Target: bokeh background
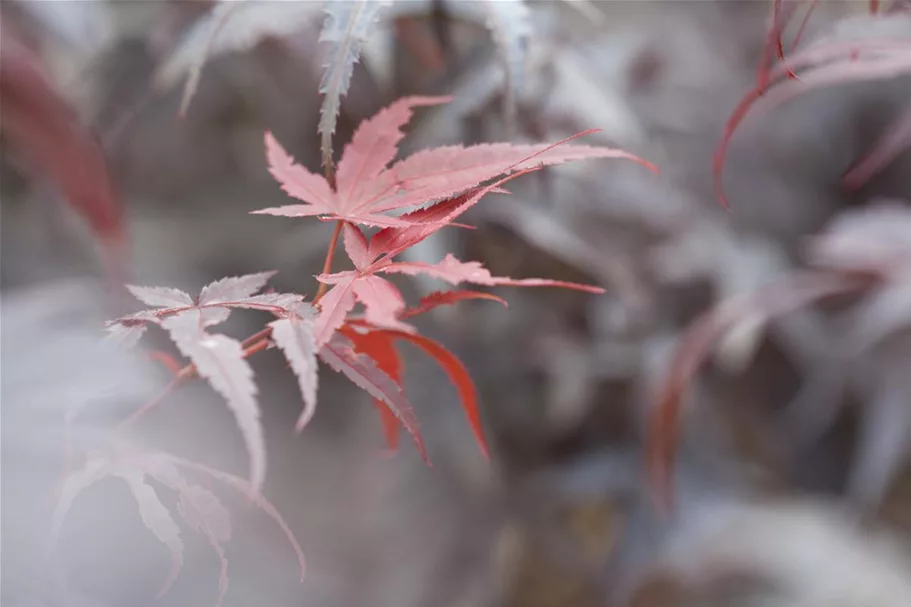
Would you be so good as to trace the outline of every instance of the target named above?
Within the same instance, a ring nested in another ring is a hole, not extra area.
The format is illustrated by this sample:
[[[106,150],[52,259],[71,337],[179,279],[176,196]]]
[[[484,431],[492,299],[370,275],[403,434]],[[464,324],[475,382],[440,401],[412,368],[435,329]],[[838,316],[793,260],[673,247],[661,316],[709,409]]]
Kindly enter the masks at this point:
[[[327,368],[322,369],[318,415],[300,436],[292,432],[301,404],[293,376],[275,351],[254,356],[270,462],[265,492],[288,521],[308,557],[307,577],[298,582],[293,553],[273,524],[239,495],[223,494],[231,511],[230,586],[223,605],[422,607],[754,606],[911,605],[911,450],[911,278],[911,155],[899,152],[861,183],[846,187],[842,175],[892,133],[908,132],[911,98],[908,68],[880,78],[815,87],[744,123],[733,138],[723,181],[732,209],[719,207],[711,163],[729,115],[755,82],[775,4],[795,12],[783,34],[788,55],[820,40],[904,40],[911,57],[911,16],[907,2],[710,0],[527,1],[530,28],[523,85],[508,108],[505,72],[481,2],[395,0],[374,29],[342,105],[335,142],[346,142],[359,122],[404,94],[452,94],[453,103],[419,111],[401,152],[454,143],[553,141],[588,128],[600,128],[587,142],[622,147],[659,165],[660,177],[624,161],[588,161],[524,176],[465,215],[476,230],[446,230],[409,253],[416,259],[438,261],[446,253],[484,262],[494,274],[591,282],[608,290],[603,297],[558,290],[496,289],[511,307],[473,301],[423,318],[419,328],[459,354],[477,382],[492,459],[481,457],[448,379],[433,363],[404,348],[406,380],[434,465],[425,467],[409,443],[389,457],[370,398]],[[202,537],[186,531],[184,568],[170,593],[154,598],[168,567],[166,550],[143,528],[130,495],[115,479],[98,483],[73,503],[54,562],[44,558],[68,415],[80,411],[74,442],[88,450],[169,380],[167,370],[155,361],[99,349],[104,323],[128,305],[110,294],[105,252],[73,199],[107,201],[122,212],[127,239],[119,257],[131,283],[197,289],[224,276],[278,269],[273,287],[312,295],[332,228],[320,222],[247,215],[247,211],[288,201],[266,170],[262,136],[271,129],[301,164],[318,171],[322,3],[252,1],[264,11],[290,9],[299,26],[282,36],[255,36],[245,48],[211,58],[186,117],[178,117],[182,82],[160,76],[175,47],[213,7],[206,1],[3,1],[2,260],[2,593],[4,605],[210,605],[217,599],[218,561]],[[813,246],[835,226],[852,228],[847,264],[884,245],[897,264],[882,285],[757,326],[744,323],[718,344],[686,391],[671,513],[657,512],[644,469],[647,424],[676,346],[696,318],[714,305],[792,276],[814,262]],[[142,443],[244,475],[246,454],[228,411],[208,386],[196,381],[146,416],[135,432]],[[11,70],[25,49],[61,102],[46,120]],[[49,173],[16,137],[27,127],[63,169]],[[242,338],[260,329],[264,318],[236,313],[227,331]],[[82,130],[98,145],[100,164],[85,161],[94,152],[59,137]],[[399,282],[412,301],[442,285],[413,280]],[[798,44],[792,47],[805,12],[813,7]],[[155,334],[148,344],[168,351],[167,340]]]

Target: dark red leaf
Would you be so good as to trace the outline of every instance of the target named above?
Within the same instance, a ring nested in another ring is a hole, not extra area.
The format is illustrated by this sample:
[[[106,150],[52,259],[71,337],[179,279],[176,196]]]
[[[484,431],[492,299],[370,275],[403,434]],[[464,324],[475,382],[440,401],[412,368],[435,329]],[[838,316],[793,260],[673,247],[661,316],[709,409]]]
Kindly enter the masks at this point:
[[[438,291],[422,298],[417,306],[407,309],[401,314],[401,318],[407,318],[423,314],[443,305],[450,305],[464,300],[477,299],[483,299],[497,302],[501,304],[505,307],[508,307],[508,303],[504,299],[489,293],[465,290],[460,290],[456,291]]]
[[[479,410],[476,389],[468,371],[457,357],[436,341],[415,333],[408,333],[390,330],[382,330],[381,332],[409,342],[417,346],[438,362],[458,391],[464,411],[484,457],[489,459],[489,449],[483,431]]]
[[[356,351],[373,359],[379,369],[383,371],[395,381],[400,384],[403,369],[403,365],[392,339],[387,333],[380,331],[373,331],[362,333],[344,327],[341,332],[353,342]],[[383,426],[387,446],[391,452],[396,452],[399,444],[399,432],[400,424],[397,418],[391,413],[382,400],[374,398],[373,402],[379,413]]]

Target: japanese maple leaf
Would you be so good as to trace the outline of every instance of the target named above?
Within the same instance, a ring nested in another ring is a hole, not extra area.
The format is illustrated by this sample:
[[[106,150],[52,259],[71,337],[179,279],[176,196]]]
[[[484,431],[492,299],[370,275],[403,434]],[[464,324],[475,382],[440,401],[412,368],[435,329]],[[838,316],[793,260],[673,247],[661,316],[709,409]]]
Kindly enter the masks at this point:
[[[408,220],[382,214],[454,196],[499,176],[535,167],[593,158],[629,158],[654,169],[650,164],[628,153],[613,148],[554,144],[516,145],[505,143],[441,147],[419,152],[387,168],[394,158],[403,135],[400,128],[410,120],[413,107],[435,105],[449,101],[449,97],[406,97],[395,102],[361,124],[344,150],[338,166],[335,188],[324,178],[297,164],[269,132],[265,138],[269,169],[286,193],[306,203],[261,209],[252,213],[292,217],[316,216],[376,227],[405,227]]]
[[[108,324],[114,338],[128,345],[136,343],[148,323],[160,324],[167,332],[182,354],[191,360],[197,373],[224,397],[235,418],[250,452],[251,486],[258,491],[264,479],[266,467],[265,446],[252,369],[246,359],[244,344],[228,336],[209,332],[209,328],[227,320],[232,308],[251,308],[272,312],[279,319],[270,323],[272,338],[285,356],[298,379],[305,406],[298,427],[306,423],[315,409],[317,381],[316,368],[317,347],[314,340],[312,310],[300,295],[277,293],[257,294],[275,272],[264,272],[237,277],[228,277],[205,286],[196,299],[181,290],[171,288],[127,286],[131,293],[144,303],[154,308],[120,318]]]
[[[604,293],[602,288],[574,283],[544,279],[516,279],[492,276],[479,262],[461,262],[450,254],[437,264],[394,261],[394,254],[386,254],[387,249],[370,247],[364,234],[355,226],[346,223],[344,227],[344,243],[346,252],[355,266],[354,270],[318,275],[317,280],[333,286],[320,301],[321,311],[314,328],[317,345],[326,344],[337,329],[343,325],[348,314],[358,301],[365,306],[365,320],[374,327],[413,333],[412,327],[401,321],[400,317],[405,309],[404,299],[398,289],[390,282],[377,274],[400,273],[413,275],[423,273],[443,280],[455,286],[464,282],[489,286],[507,285],[514,286],[551,286],[575,289],[595,293]]]
[[[360,330],[355,330],[349,326],[343,328],[342,333],[349,338],[354,345],[357,352],[367,355],[374,360],[379,368],[388,374],[396,383],[400,382],[401,369],[402,365],[394,344],[396,340],[406,341],[416,346],[438,363],[459,393],[461,404],[483,455],[489,458],[489,449],[482,428],[476,388],[467,369],[457,357],[438,342],[418,334],[392,330],[372,329],[357,321],[352,321],[351,325],[355,326]],[[387,408],[382,400],[374,399],[375,405],[380,412],[388,447],[393,451],[397,449],[399,422],[398,417]],[[448,298],[437,295],[430,299],[425,305],[432,306],[436,303],[448,303]]]

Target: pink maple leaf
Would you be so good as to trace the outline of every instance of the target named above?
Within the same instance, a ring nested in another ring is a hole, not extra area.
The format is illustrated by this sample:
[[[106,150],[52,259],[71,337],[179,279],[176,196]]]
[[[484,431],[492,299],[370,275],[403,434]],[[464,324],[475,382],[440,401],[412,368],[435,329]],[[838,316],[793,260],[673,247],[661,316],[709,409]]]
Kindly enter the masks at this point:
[[[634,160],[654,170],[653,166],[633,155],[613,148],[576,145],[556,146],[552,144],[516,145],[505,143],[442,147],[419,152],[387,168],[394,158],[403,135],[400,129],[411,117],[413,107],[439,104],[448,101],[449,97],[406,97],[395,102],[361,124],[344,150],[338,168],[335,188],[324,178],[297,164],[269,132],[265,137],[267,158],[270,172],[288,194],[305,203],[260,209],[252,213],[292,217],[316,216],[376,227],[405,227],[408,220],[383,214],[454,196],[499,176],[541,166],[559,164],[574,160],[601,158],[625,158]]]
[[[345,223],[344,228],[344,240],[346,252],[354,264],[356,269],[330,274],[321,274],[317,278],[320,282],[333,285],[320,302],[321,312],[316,321],[314,330],[318,347],[324,345],[344,323],[348,314],[358,301],[365,306],[365,320],[374,327],[413,333],[412,327],[399,320],[405,309],[404,300],[396,287],[378,273],[396,273],[414,275],[421,273],[441,279],[455,286],[464,282],[489,286],[546,286],[568,288],[599,294],[605,292],[601,287],[544,279],[514,279],[506,277],[495,277],[478,262],[461,262],[450,254],[437,264],[393,261],[399,248],[372,247],[358,227]]]

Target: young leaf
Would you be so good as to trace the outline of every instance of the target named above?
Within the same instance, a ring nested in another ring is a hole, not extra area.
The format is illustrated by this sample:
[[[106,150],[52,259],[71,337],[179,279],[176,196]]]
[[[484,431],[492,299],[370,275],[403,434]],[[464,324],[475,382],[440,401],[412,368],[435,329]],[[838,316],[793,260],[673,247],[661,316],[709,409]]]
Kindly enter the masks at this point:
[[[478,405],[476,390],[469,373],[459,359],[439,343],[421,335],[396,331],[385,330],[381,332],[409,342],[417,346],[434,359],[443,369],[458,392],[461,400],[462,406],[483,455],[489,459],[489,449],[483,431]]]
[[[272,338],[284,354],[297,378],[305,406],[296,425],[296,432],[302,431],[315,412],[318,381],[317,364],[317,347],[314,331],[313,309],[308,306],[301,306],[296,313],[269,323],[272,330]]]
[[[318,130],[321,135],[321,147],[324,166],[332,165],[332,137],[335,131],[340,99],[348,90],[354,66],[378,16],[385,3],[379,0],[355,0],[340,2],[327,2],[325,6],[327,18],[320,36],[320,41],[331,43],[319,91],[324,97]]]
[[[244,358],[244,351],[240,342],[224,335],[206,333],[203,327],[203,319],[200,311],[190,310],[169,317],[162,321],[162,325],[168,332],[180,351],[193,362],[200,376],[208,380],[212,387],[226,399],[229,408],[234,414],[250,454],[250,483],[254,492],[258,494],[264,481],[266,466],[266,454],[259,409],[256,400],[257,388],[253,381],[253,370]]]
[[[153,487],[145,481],[145,472],[140,469],[130,468],[121,466],[114,474],[126,481],[138,506],[140,515],[145,526],[151,532],[170,550],[172,565],[169,575],[157,596],[162,596],[170,587],[176,579],[182,566],[183,560],[183,545],[178,527],[165,506],[161,502]]]
[[[412,406],[405,397],[399,385],[388,375],[378,368],[376,363],[369,357],[356,352],[351,341],[339,333],[335,333],[329,342],[322,347],[319,355],[322,360],[336,371],[342,373],[356,385],[375,398],[380,399],[396,417],[413,439],[423,459],[429,463],[425,447]]]

